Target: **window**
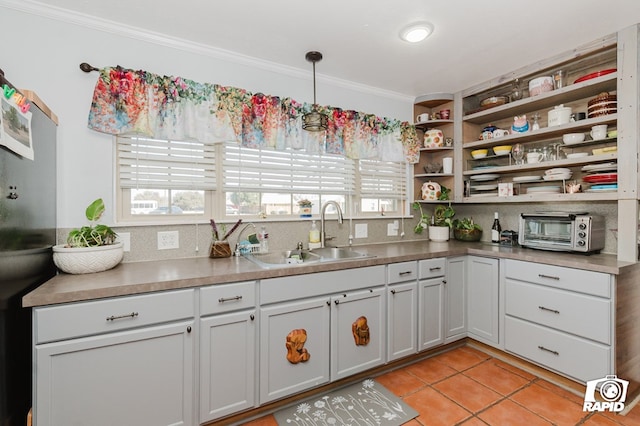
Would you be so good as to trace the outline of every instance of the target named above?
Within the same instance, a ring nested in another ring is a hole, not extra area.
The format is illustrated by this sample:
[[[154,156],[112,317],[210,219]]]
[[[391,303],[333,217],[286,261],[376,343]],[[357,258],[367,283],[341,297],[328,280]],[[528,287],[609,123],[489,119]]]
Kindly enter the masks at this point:
[[[293,150],[282,151],[242,147],[235,143],[208,144],[194,141],[168,141],[139,138],[127,138],[117,137],[117,172],[119,191],[119,220],[128,221],[162,222],[170,218],[177,221],[193,221],[193,219],[253,217],[264,214],[274,218],[297,218],[300,212],[298,202],[305,199],[313,203],[312,214],[318,215],[322,204],[330,200],[338,202],[348,216],[378,216],[382,214],[403,215],[405,206],[407,174],[410,170],[409,165],[375,160],[354,160],[342,156]]]
[[[216,188],[216,164],[215,145],[194,141],[173,141],[142,138],[131,138],[117,137],[117,169],[118,185],[120,190],[119,219],[134,221],[139,220],[152,220],[153,216],[160,215],[165,219],[169,216],[176,218],[210,217],[212,198]]]

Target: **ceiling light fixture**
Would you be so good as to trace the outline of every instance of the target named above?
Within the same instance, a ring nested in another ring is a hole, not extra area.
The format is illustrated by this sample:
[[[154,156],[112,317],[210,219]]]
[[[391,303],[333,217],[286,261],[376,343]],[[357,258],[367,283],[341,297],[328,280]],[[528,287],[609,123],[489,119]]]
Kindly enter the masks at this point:
[[[425,39],[430,36],[433,32],[434,28],[432,24],[427,22],[420,22],[418,23],[414,23],[404,28],[400,33],[400,38],[405,41],[412,43],[416,43],[421,41]]]
[[[305,59],[313,63],[313,102],[312,111],[303,115],[302,119],[303,123],[302,125],[303,129],[312,132],[317,132],[327,130],[328,117],[317,110],[316,95],[315,63],[323,59],[322,53],[315,51],[306,52]]]

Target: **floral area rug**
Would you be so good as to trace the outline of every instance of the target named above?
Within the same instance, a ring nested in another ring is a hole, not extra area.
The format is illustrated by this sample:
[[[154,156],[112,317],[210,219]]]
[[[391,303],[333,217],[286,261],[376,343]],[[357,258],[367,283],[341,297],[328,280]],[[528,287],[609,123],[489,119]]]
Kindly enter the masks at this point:
[[[416,417],[418,413],[381,385],[372,379],[367,379],[362,382],[343,388],[334,390],[327,394],[321,394],[281,410],[274,414],[279,426],[323,426],[338,425],[371,426],[377,425],[392,426],[400,425]]]

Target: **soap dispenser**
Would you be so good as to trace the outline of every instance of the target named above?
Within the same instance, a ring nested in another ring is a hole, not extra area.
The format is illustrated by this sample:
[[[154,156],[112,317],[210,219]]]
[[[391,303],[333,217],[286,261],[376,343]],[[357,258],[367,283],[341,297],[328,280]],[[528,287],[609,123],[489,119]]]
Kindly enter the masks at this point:
[[[268,253],[269,251],[269,244],[268,240],[269,234],[268,234],[265,226],[262,226],[258,236],[258,238],[260,242],[260,253]]]
[[[316,248],[320,248],[321,244],[320,243],[320,232],[316,224],[316,220],[313,220],[312,223],[309,233],[309,248],[312,249]]]

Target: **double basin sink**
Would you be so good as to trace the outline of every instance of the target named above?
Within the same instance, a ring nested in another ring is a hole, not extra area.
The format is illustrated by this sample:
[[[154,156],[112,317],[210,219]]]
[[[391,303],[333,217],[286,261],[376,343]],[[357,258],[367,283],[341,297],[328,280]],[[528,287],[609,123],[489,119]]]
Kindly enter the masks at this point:
[[[346,247],[325,247],[323,248],[308,250],[288,250],[280,252],[261,254],[249,254],[243,256],[248,260],[261,267],[266,269],[302,265],[349,260],[353,260],[371,258],[375,256],[362,253]]]

